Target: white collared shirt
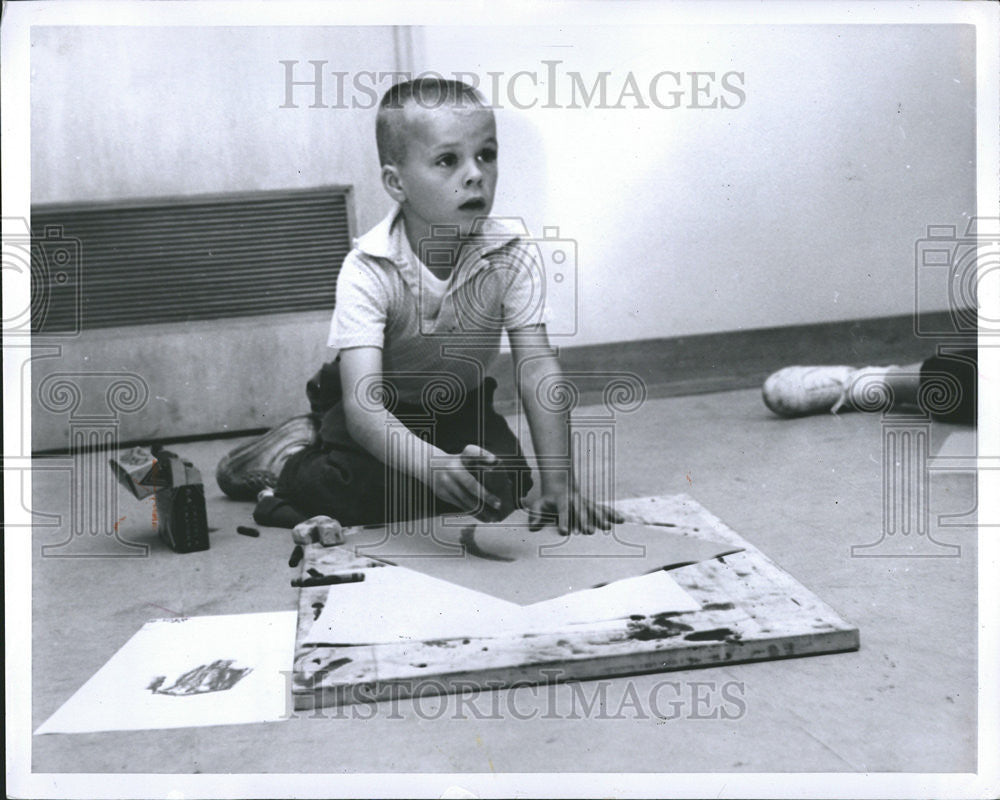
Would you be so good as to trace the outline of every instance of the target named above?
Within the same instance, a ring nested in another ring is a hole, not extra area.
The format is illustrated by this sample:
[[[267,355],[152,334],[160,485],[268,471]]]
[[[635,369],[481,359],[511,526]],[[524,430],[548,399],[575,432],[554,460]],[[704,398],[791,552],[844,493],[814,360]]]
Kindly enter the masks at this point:
[[[410,248],[398,205],[381,223],[359,239],[341,267],[328,345],[338,349],[362,346],[380,347],[383,352],[383,376],[391,381],[403,402],[417,403],[430,383],[468,391],[480,386],[496,363],[502,331],[546,322],[542,266],[536,248],[509,227],[493,219],[482,219],[476,234],[447,281],[438,280]],[[421,254],[433,263],[433,240],[420,243]]]

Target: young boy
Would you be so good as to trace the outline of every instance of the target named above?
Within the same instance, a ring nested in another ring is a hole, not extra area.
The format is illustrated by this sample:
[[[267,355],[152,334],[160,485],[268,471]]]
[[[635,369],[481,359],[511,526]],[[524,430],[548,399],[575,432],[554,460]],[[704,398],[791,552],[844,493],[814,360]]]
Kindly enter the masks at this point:
[[[582,497],[571,474],[567,413],[546,403],[542,384],[560,380],[559,366],[548,340],[541,305],[541,269],[527,244],[490,217],[498,175],[498,143],[493,112],[474,89],[458,81],[419,79],[394,85],[383,97],[375,121],[383,187],[397,205],[385,220],[357,241],[338,276],[336,305],[328,345],[339,350],[337,361],[326,365],[307,387],[314,415],[290,421],[257,442],[235,451],[218,465],[219,486],[234,496],[264,475],[284,462],[273,497],[264,491],[254,515],[258,522],[291,526],[315,514],[333,517],[346,526],[463,510],[484,519],[502,519],[532,488],[530,469],[513,432],[491,405],[496,382],[489,374],[498,356],[501,333],[506,330],[513,356],[514,377],[539,462],[541,492],[528,511],[533,530],[553,521],[561,533],[590,532],[619,520],[617,513]]]

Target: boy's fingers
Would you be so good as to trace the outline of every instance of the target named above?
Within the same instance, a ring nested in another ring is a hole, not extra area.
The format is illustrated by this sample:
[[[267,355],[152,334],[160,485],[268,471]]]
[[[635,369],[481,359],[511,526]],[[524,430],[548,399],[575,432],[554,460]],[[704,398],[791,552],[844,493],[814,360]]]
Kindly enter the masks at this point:
[[[585,533],[592,534],[599,530],[608,530],[611,526],[609,515],[607,508],[600,504],[584,499],[582,502],[582,511],[587,527]]]
[[[464,510],[473,502],[474,490],[468,485],[468,481],[472,480],[471,475],[459,469],[450,468],[435,473],[433,481],[434,492],[440,497],[455,506]]]
[[[501,502],[495,495],[490,492],[469,473],[465,472],[458,477],[458,483],[466,501],[464,505],[468,507],[473,507],[484,505],[494,509],[499,508]]]
[[[497,461],[497,457],[489,451],[483,448],[470,444],[465,447],[462,452],[460,457],[463,464],[466,468],[480,466],[493,466]]]
[[[544,506],[540,503],[536,503],[529,508],[529,531],[535,532],[549,524],[554,522],[558,523],[558,518],[550,512],[546,511]]]
[[[559,522],[559,534],[566,536],[582,529],[580,525],[580,517],[576,509],[574,501],[570,500],[561,511]]]
[[[472,475],[466,472],[463,482],[463,486],[470,494],[470,498],[475,505],[484,505],[495,510],[499,508],[501,504],[500,499],[490,491]]]
[[[484,487],[482,487],[482,497],[484,505],[495,511],[499,509],[502,504],[500,499],[494,494]]]
[[[576,506],[575,520],[576,522],[576,529],[581,533],[585,535],[592,535],[595,529],[595,525],[591,510],[587,504],[581,503]]]
[[[579,528],[579,516],[575,511],[573,502],[569,502],[560,509],[557,522],[557,528],[560,535],[567,536]]]
[[[612,514],[609,508],[600,504],[592,503],[590,506],[590,511],[593,523],[596,527],[604,531],[609,530],[612,524]]]
[[[440,488],[436,490],[449,502],[466,511],[484,507],[495,510],[502,506],[500,499],[479,482],[468,469],[497,460],[495,456],[487,451],[474,445],[467,445],[459,456],[460,468],[456,465],[442,471],[435,479],[441,481]]]
[[[625,521],[622,513],[610,505],[590,501],[590,504],[592,513],[596,523],[603,529],[607,530],[614,524],[619,524]]]

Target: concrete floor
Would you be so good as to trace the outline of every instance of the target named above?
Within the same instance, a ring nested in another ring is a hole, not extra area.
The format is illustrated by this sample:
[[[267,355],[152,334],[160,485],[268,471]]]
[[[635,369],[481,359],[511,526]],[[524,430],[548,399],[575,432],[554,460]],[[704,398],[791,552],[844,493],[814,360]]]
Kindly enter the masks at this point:
[[[406,701],[263,724],[173,730],[32,737],[34,772],[242,773],[247,772],[759,772],[972,772],[976,767],[977,671],[976,540],[974,528],[932,528],[935,538],[961,545],[960,558],[851,558],[851,546],[877,541],[882,529],[881,419],[876,415],[848,414],[784,421],[769,415],[755,390],[654,400],[616,422],[619,497],[688,493],[861,629],[861,650],[850,653],[548,687],[487,692],[462,712],[453,700]],[[45,721],[150,618],[294,609],[297,592],[289,586],[289,532],[264,528],[258,540],[235,534],[236,525],[250,523],[251,504],[226,500],[211,478],[217,458],[236,442],[231,440],[178,445],[173,448],[198,465],[206,478],[211,550],[178,556],[161,545],[149,527],[153,504],[119,493],[120,529],[125,538],[151,544],[147,559],[43,559],[40,546],[65,539],[64,530],[37,531],[33,575],[33,727]],[[976,502],[973,476],[937,474],[931,484],[932,515],[969,510]],[[40,472],[34,477],[34,509],[68,514],[69,493],[64,474]],[[935,424],[931,438],[932,453],[955,428]],[[648,698],[657,699],[667,718],[655,717]],[[588,714],[582,706],[604,697]]]

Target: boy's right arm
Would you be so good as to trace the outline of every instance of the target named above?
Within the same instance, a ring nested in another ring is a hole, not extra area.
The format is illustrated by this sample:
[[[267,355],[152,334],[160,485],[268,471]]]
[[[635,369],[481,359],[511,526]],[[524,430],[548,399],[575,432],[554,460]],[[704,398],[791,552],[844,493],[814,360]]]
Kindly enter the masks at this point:
[[[484,503],[496,509],[500,507],[500,501],[477,481],[469,471],[469,467],[494,465],[496,457],[481,448],[469,444],[461,454],[448,454],[412,433],[379,402],[379,387],[382,381],[382,349],[375,347],[353,347],[340,350],[340,367],[344,407],[348,431],[356,442],[382,462],[425,483],[443,500],[463,510],[474,510]],[[390,430],[395,433],[390,440]]]

